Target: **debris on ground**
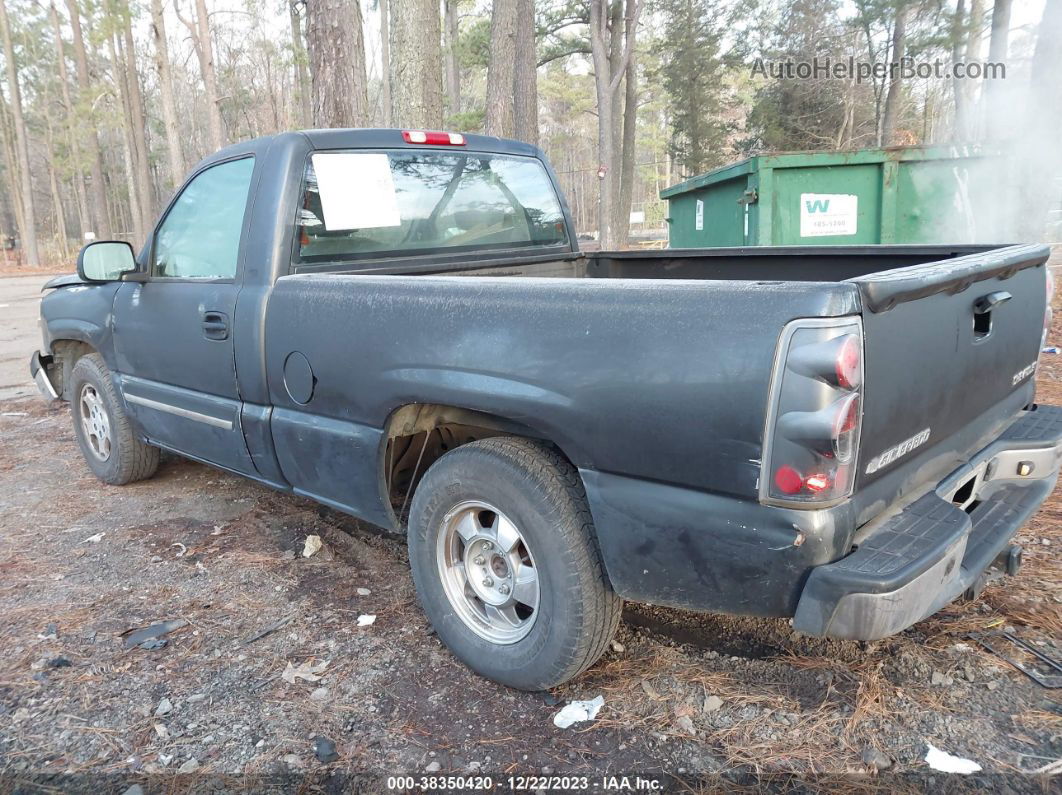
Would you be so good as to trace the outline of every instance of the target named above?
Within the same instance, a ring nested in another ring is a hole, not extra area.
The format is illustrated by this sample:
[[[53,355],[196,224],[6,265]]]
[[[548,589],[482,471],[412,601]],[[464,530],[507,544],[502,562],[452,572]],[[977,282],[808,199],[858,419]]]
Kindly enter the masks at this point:
[[[106,534],[106,532],[99,532],[85,539],[82,543],[99,543]]]
[[[357,627],[365,627],[373,625],[376,619],[376,615],[372,614],[360,614],[357,619]]]
[[[867,765],[874,768],[878,771],[883,771],[887,770],[893,766],[893,759],[878,749],[873,747],[868,747],[861,754],[862,761]]]
[[[313,739],[314,747],[314,753],[319,761],[326,764],[337,761],[340,758],[337,752],[335,743],[331,740],[322,736],[318,736]]]
[[[927,742],[927,752],[925,756],[925,760],[931,768],[940,772],[967,775],[981,771],[981,766],[974,761],[950,754],[939,749]]]
[[[358,596],[367,596],[371,594],[371,590],[367,588],[363,587],[359,587],[355,589]]]
[[[158,623],[139,630],[127,630],[121,635],[125,638],[124,643],[125,648],[130,649],[137,646],[151,649],[164,647],[165,641],[161,645],[150,643],[161,637],[187,625],[188,621],[184,619],[174,619]]]
[[[553,721],[556,726],[563,729],[568,728],[576,723],[589,721],[594,719],[604,704],[603,696],[599,695],[593,699],[570,702],[555,715]]]
[[[319,681],[323,677],[319,676],[328,668],[329,661],[324,661],[315,664],[310,661],[306,661],[297,666],[294,665],[289,661],[282,675],[283,680],[294,685],[299,678],[312,683]]]
[[[1052,657],[1032,643],[1017,635],[1008,628],[1001,631],[982,633],[971,633],[968,637],[981,645],[985,649],[1027,676],[1043,688],[1052,689],[1062,688],[1062,661]],[[1005,643],[1027,659],[1024,663],[1018,659],[1005,653],[1001,648]]]
[[[319,535],[312,534],[306,537],[302,555],[306,558],[311,557],[321,550],[323,544]]]
[[[291,613],[278,620],[267,625],[244,640],[242,645],[248,645],[255,642],[268,635],[285,626],[294,619],[296,613]]]
[[[704,698],[703,711],[706,713],[712,713],[718,711],[723,705],[722,699],[715,695],[710,695]]]

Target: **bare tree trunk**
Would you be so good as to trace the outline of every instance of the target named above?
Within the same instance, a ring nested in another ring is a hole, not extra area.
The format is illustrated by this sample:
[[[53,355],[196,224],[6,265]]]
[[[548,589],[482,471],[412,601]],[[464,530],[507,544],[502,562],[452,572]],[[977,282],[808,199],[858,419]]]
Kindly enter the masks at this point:
[[[965,62],[968,64],[980,61],[982,56],[982,42],[984,18],[984,0],[970,0],[970,11],[965,53]],[[968,138],[975,139],[979,137],[977,127],[978,115],[976,107],[977,103],[977,85],[979,81],[971,80],[958,81],[966,99],[968,131]]]
[[[137,242],[145,239],[146,235],[144,228],[139,195],[141,188],[135,161],[135,144],[133,140],[133,120],[129,90],[117,41],[118,31],[112,31],[107,38],[110,56],[114,72],[114,80],[119,90],[118,100],[123,113],[122,137],[123,151],[123,161],[125,168],[128,203],[132,228],[132,235]]]
[[[159,87],[166,137],[171,185],[174,189],[182,183],[185,173],[185,167],[182,149],[173,87],[172,74],[162,0],[151,0],[152,32],[155,48],[155,58],[159,79]]]
[[[150,156],[146,139],[146,118],[136,62],[135,46],[132,35],[131,10],[127,2],[121,10],[123,23],[124,49],[123,56],[129,103],[129,115],[131,122],[131,141],[133,145],[133,156],[139,195],[140,222],[141,234],[137,242],[145,241],[149,229],[153,228],[155,217],[153,185],[150,168]]]
[[[10,197],[15,223],[16,231],[20,234],[25,225],[24,209],[20,194],[20,171],[18,165],[18,156],[14,138],[13,125],[6,100],[0,91],[0,134],[3,142],[5,169],[5,179],[8,197]]]
[[[181,14],[177,0],[173,4],[179,19],[189,31],[198,60],[203,83],[211,145],[215,150],[223,147],[225,142],[224,127],[220,111],[219,98],[214,62],[213,43],[208,13],[205,0],[195,0],[195,20],[189,20]]]
[[[619,201],[622,161],[616,158],[617,148],[621,146],[617,112],[619,90],[632,57],[638,20],[642,7],[642,0],[632,0],[624,27],[630,26],[631,36],[625,36],[617,58],[614,54],[617,50],[615,38],[609,38],[610,16],[612,20],[612,37],[619,36],[618,25],[621,16],[616,14],[614,6],[610,8],[604,0],[590,0],[590,39],[598,112],[598,148],[599,170],[599,239],[602,249],[616,246],[616,231],[615,206]]]
[[[55,41],[57,66],[62,101],[66,114],[64,127],[66,142],[75,164],[72,179],[79,222],[79,230],[82,237],[89,229],[88,210],[83,173],[81,169],[82,162],[80,145],[75,124],[75,108],[71,96],[61,28],[58,14],[54,1],[49,5],[49,16]]]
[[[611,198],[610,205],[612,213],[610,228],[616,232],[615,215],[619,200],[622,163],[622,107],[623,93],[617,88],[611,95],[612,145],[612,159],[607,163],[610,173],[614,176],[611,180]],[[608,26],[609,58],[609,74],[613,77],[621,74],[620,81],[625,75],[620,63],[623,56],[624,0],[608,0],[610,5]]]
[[[20,239],[25,225],[25,216],[19,191],[19,181],[21,177],[18,166],[18,152],[15,145],[15,126],[2,91],[0,91],[0,130],[3,134],[3,152],[4,162],[7,168],[3,170],[8,194],[11,198],[11,205],[15,220],[15,230]]]
[[[908,10],[907,5],[901,5],[896,8],[896,15],[893,30],[891,64],[895,67],[890,80],[884,107],[880,141],[881,145],[888,146],[892,144],[897,121],[902,93],[902,76],[900,70],[900,66],[905,54],[906,38],[906,25]]]
[[[440,9],[437,0],[394,0],[390,20],[390,71],[392,98],[392,127],[438,128],[443,126],[442,74]]]
[[[453,116],[461,112],[461,79],[458,46],[459,33],[458,18],[458,0],[445,0],[445,28],[446,42],[445,65],[445,77],[449,116]]]
[[[514,126],[516,138],[536,146],[539,144],[539,134],[535,13],[535,0],[517,0],[515,40],[514,107]]]
[[[292,38],[292,43],[299,105],[301,113],[300,126],[307,126],[312,125],[311,82],[308,70],[308,58],[303,39],[302,20],[298,8],[301,3],[305,9],[305,3],[300,0],[289,0],[288,4]]]
[[[49,163],[48,169],[49,175],[49,185],[53,206],[55,233],[60,259],[65,263],[69,256],[68,240],[66,232],[65,215],[57,174],[53,164]],[[54,132],[50,119],[47,128],[47,141],[50,151],[54,145]]]
[[[1004,80],[987,80],[984,86],[984,116],[986,120],[986,135],[989,139],[997,140],[1005,136],[1011,116],[1004,104]],[[1009,46],[1009,33],[1011,14],[1011,0],[995,0],[993,7],[988,61],[992,63],[1006,63]]]
[[[595,90],[598,109],[598,156],[599,164],[598,237],[600,248],[610,248],[613,244],[613,236],[610,231],[612,195],[612,178],[609,167],[613,160],[612,88],[610,79],[609,56],[606,40],[607,30],[607,8],[604,0],[590,0],[590,31],[591,53],[595,76]]]
[[[632,207],[635,162],[636,158],[636,127],[637,121],[638,87],[636,61],[633,51],[636,33],[632,23],[634,0],[627,0],[628,13],[625,26],[626,30],[625,39],[631,43],[632,51],[627,64],[624,80],[625,86],[624,104],[619,198],[615,213],[616,246],[624,249],[629,242],[630,222],[630,214]]]
[[[90,199],[90,212],[94,226],[94,232],[100,239],[109,239],[113,234],[109,216],[98,131],[93,124],[91,132],[84,136],[87,147],[90,169],[89,195]],[[70,19],[79,92],[79,103],[83,106],[91,101],[91,81],[79,11],[78,0],[65,0]]]
[[[357,127],[366,125],[368,110],[365,57],[360,6],[350,0],[308,0],[306,36],[312,82],[312,118],[315,127]]]
[[[516,21],[518,0],[495,0],[492,9],[489,58],[487,78],[485,129],[486,134],[499,137],[514,138],[515,126],[514,85],[516,65]]]
[[[961,80],[952,80],[953,97],[955,108],[955,116],[953,134],[953,140],[965,140],[970,134],[970,126],[968,116],[968,105],[966,93]],[[963,33],[966,28],[966,7],[965,0],[957,0],[951,33],[952,57],[954,63],[959,63],[962,59],[963,45],[965,38]]]
[[[5,59],[6,74],[11,102],[11,109],[20,179],[19,189],[24,221],[20,233],[26,264],[33,267],[40,265],[40,260],[37,243],[35,210],[32,192],[31,171],[28,144],[28,136],[22,109],[21,90],[19,84],[6,4],[7,0],[0,0],[0,31]]]
[[[393,115],[392,102],[390,52],[390,25],[389,14],[390,0],[378,0],[380,17],[381,53],[381,100],[384,126],[392,124]]]

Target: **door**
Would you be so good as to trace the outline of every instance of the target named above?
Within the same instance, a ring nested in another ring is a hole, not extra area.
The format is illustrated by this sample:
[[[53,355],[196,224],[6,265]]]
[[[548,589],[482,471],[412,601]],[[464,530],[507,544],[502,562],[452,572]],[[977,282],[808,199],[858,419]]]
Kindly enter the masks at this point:
[[[147,281],[123,284],[116,297],[114,309],[115,345],[119,382],[129,408],[149,440],[188,455],[243,473],[254,473],[241,428],[240,399],[234,363],[232,320],[237,298],[240,242],[244,227],[254,161],[250,156],[213,165],[196,174],[170,206],[151,240]]]

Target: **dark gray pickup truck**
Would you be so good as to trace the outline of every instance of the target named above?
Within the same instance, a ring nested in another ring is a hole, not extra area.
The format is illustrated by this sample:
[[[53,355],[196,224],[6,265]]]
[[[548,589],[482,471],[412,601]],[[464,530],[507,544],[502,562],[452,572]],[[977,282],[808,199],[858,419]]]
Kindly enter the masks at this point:
[[[558,182],[539,149],[485,137],[396,130],[331,130],[283,134],[229,147],[202,162],[173,199],[139,256],[126,243],[92,242],[79,255],[78,276],[55,279],[42,303],[43,347],[30,366],[43,393],[71,402],[74,430],[89,468],[109,484],[151,477],[164,448],[408,534],[412,571],[423,607],[449,649],[478,672],[514,687],[536,690],[561,683],[591,665],[606,648],[619,620],[622,599],[727,613],[791,617],[798,631],[840,638],[874,639],[902,630],[1021,562],[1011,537],[1053,490],[1062,450],[1062,409],[1034,403],[1034,378],[1052,290],[1045,246],[885,246],[580,253]]]

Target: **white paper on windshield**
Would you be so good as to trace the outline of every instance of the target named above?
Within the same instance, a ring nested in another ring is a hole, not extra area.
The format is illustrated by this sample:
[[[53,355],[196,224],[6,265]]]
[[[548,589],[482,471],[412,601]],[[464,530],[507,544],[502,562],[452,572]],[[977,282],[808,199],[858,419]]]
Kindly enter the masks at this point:
[[[312,157],[326,228],[330,230],[342,230],[400,226],[401,220],[388,155],[380,153],[314,153]]]

